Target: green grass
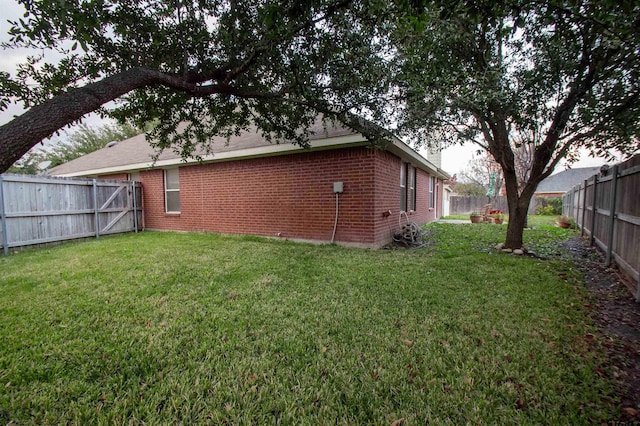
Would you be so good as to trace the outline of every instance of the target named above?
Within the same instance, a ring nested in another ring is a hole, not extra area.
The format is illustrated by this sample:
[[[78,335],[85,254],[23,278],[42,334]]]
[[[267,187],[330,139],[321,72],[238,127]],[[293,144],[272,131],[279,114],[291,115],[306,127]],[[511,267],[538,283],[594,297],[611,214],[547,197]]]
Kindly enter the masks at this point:
[[[302,244],[248,237],[146,232],[29,251],[0,258],[0,422],[22,424],[228,423],[233,424],[388,424],[403,418],[406,424],[597,424],[615,414],[609,399],[610,384],[594,372],[601,353],[583,307],[585,296],[572,263],[562,259],[545,261],[496,253],[490,248],[503,238],[504,226],[431,224],[435,246],[419,250],[366,250]],[[543,247],[572,233],[564,230],[531,230],[526,237],[531,247]]]
[[[532,215],[528,215],[528,224],[530,227],[547,226],[556,226],[558,216],[550,216]],[[469,220],[469,215],[451,215],[442,217],[442,219],[457,220]],[[505,224],[508,220],[508,215],[505,215]]]

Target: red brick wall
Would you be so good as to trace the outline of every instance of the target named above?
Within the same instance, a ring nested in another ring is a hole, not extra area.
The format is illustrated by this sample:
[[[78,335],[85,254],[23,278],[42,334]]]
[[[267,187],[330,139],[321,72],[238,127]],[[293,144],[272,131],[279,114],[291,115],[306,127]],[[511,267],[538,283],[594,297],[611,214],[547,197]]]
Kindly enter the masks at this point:
[[[157,229],[251,234],[289,238],[329,241],[332,235],[335,215],[335,196],[332,182],[343,181],[345,192],[339,195],[340,211],[335,240],[366,245],[373,245],[371,200],[373,196],[374,168],[371,163],[373,151],[366,147],[344,149],[180,167],[180,190],[181,214],[168,214],[164,212],[164,186],[162,169],[140,173],[144,191],[145,223],[148,228]]]
[[[390,153],[365,147],[343,149],[198,165],[183,166],[179,168],[181,210],[179,214],[165,213],[163,170],[142,171],[140,176],[144,191],[145,226],[151,229],[216,232],[220,233],[260,235],[296,239],[331,241],[335,215],[335,196],[332,182],[344,182],[344,192],[339,195],[339,215],[335,241],[370,246],[380,246],[389,242],[394,232],[398,230],[400,199],[399,179],[401,160]],[[417,209],[408,218],[422,225],[436,218],[435,211],[428,209],[428,173],[418,170],[416,189],[417,193]],[[392,210],[392,216],[384,217],[383,212]]]
[[[399,158],[386,151],[378,151],[376,156],[375,227],[375,240],[377,246],[383,245],[391,241],[393,234],[408,221],[415,222],[420,225],[433,221],[440,216],[434,209],[429,209],[429,174],[423,170],[417,169],[416,188],[416,209],[406,215],[400,213],[400,169],[402,162]],[[386,211],[392,211],[390,216],[385,215]],[[442,207],[437,205],[438,210]]]

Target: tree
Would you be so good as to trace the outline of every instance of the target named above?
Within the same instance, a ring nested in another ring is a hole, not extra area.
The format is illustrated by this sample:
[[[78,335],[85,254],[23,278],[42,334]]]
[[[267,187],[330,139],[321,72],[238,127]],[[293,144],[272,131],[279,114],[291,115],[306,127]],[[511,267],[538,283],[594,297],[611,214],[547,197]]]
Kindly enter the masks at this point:
[[[7,171],[8,173],[36,175],[42,172],[41,167],[41,163],[46,160],[43,154],[40,149],[36,149],[34,148],[28,152],[18,161],[13,164]]]
[[[520,248],[528,206],[538,184],[549,175],[563,158],[570,156],[580,147],[585,147],[598,154],[605,154],[611,148],[630,155],[639,149],[640,102],[640,9],[635,1],[592,0],[570,1],[557,0],[500,2],[459,0],[452,2],[431,2],[410,17],[399,21],[393,38],[403,59],[402,94],[408,101],[400,122],[405,134],[424,139],[424,135],[438,130],[448,143],[474,143],[489,152],[500,166],[504,176],[509,209],[509,221],[505,245],[510,248]],[[519,176],[516,164],[517,147],[530,146],[532,157],[528,175]]]
[[[105,147],[110,141],[120,141],[141,134],[143,130],[124,124],[107,124],[102,126],[92,127],[82,123],[76,130],[63,136],[61,141],[49,146],[32,149],[9,169],[10,173],[31,174],[37,174],[41,172],[40,164],[45,161],[49,161],[47,168],[51,168],[89,153]]]
[[[499,165],[491,156],[484,152],[483,155],[476,157],[469,161],[466,169],[461,173],[461,177],[466,181],[474,184],[484,189],[482,196],[486,195],[493,175],[495,175],[494,196],[500,195],[503,184],[502,172]]]
[[[471,196],[484,197],[487,191],[485,187],[477,183],[457,182],[454,187],[455,194],[466,196]]]
[[[144,131],[127,124],[106,125],[95,127],[91,127],[85,124],[80,124],[79,128],[73,132],[67,135],[67,139],[60,142],[47,149],[41,149],[42,154],[45,159],[51,161],[50,167],[54,167],[61,164],[105,147],[109,142],[116,141],[121,141],[137,135]]]
[[[38,53],[21,65],[15,76],[0,72],[0,109],[20,100],[28,111],[0,128],[0,172],[4,171],[39,141],[94,110],[139,127],[151,122],[159,123],[149,134],[158,148],[170,147],[184,156],[189,156],[199,144],[206,151],[208,141],[215,135],[230,136],[253,126],[268,140],[287,139],[305,146],[308,134],[306,129],[321,112],[326,120],[339,120],[375,141],[387,136],[381,128],[359,118],[355,113],[365,113],[380,124],[389,121],[384,96],[390,89],[389,71],[390,47],[385,33],[377,25],[387,13],[385,1],[319,0],[279,2],[266,0],[161,0],[152,2],[121,0],[38,2],[19,0],[27,10],[23,18],[11,23],[9,47],[32,47],[36,52],[53,50],[65,56],[58,63],[46,63]],[[104,108],[105,103],[115,101],[115,107]]]

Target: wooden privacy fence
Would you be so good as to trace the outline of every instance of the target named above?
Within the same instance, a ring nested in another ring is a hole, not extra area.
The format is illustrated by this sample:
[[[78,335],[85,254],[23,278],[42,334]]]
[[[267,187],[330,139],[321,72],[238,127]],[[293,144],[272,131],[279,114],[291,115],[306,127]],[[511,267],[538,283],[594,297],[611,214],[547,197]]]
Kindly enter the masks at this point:
[[[455,215],[468,214],[473,211],[480,211],[484,205],[489,203],[492,204],[492,208],[501,210],[505,213],[508,213],[508,206],[506,196],[498,196],[491,198],[484,196],[472,196],[452,195],[450,198],[450,214]],[[542,203],[538,197],[534,197],[531,201],[529,208],[529,214],[535,214],[538,206]]]
[[[139,182],[69,178],[61,178],[7,174],[0,176],[0,245],[6,255],[9,248],[55,242],[64,240],[81,238],[133,231],[138,232],[142,227],[142,188]]]
[[[608,170],[606,174],[595,175],[568,191],[563,198],[563,214],[574,218],[585,236],[589,237],[591,245],[597,244],[606,254],[606,265],[609,266],[613,260],[636,282],[636,289],[631,289],[635,294],[636,300],[640,302],[640,154],[623,163],[619,164]]]

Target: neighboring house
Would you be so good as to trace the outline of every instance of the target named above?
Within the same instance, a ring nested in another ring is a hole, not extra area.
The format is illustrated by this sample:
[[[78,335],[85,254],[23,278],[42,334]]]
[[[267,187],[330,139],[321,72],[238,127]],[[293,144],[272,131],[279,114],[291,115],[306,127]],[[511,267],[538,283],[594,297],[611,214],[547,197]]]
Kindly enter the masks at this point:
[[[596,167],[591,167],[568,169],[548,177],[541,182],[536,189],[535,196],[540,197],[560,197],[567,191],[592,176],[600,172],[600,166]]]
[[[142,135],[109,146],[51,169],[50,175],[93,177],[141,181],[143,188],[144,226],[148,229],[186,231],[203,231],[233,234],[249,234],[293,239],[327,242],[333,240],[342,244],[378,248],[390,242],[393,234],[408,220],[421,225],[439,218],[442,213],[443,183],[449,176],[397,138],[384,149],[373,148],[362,135],[345,128],[325,128],[318,123],[312,129],[311,148],[305,149],[289,143],[271,144],[256,133],[247,132],[227,142],[223,137],[212,140],[210,154],[202,154],[201,162],[191,158],[185,162],[175,153],[169,150],[162,152],[154,164],[150,157],[155,153]]]

